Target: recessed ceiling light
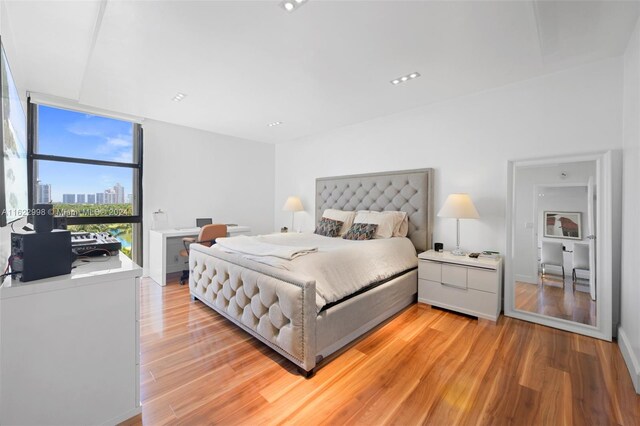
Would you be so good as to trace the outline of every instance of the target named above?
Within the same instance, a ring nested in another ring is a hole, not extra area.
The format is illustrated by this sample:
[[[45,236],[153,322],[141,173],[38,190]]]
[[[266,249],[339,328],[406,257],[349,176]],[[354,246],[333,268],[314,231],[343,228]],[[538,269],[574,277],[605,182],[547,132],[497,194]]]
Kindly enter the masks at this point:
[[[420,77],[420,73],[417,72],[413,72],[413,73],[391,80],[391,84],[396,85],[418,77]]]
[[[172,98],[172,100],[178,102],[184,99],[187,95],[179,92]]]
[[[280,121],[276,121],[276,122],[269,123],[268,126],[271,127],[277,126],[282,124],[284,123]]]
[[[286,10],[288,12],[292,12],[294,11],[308,0],[284,0],[280,2],[280,6]]]

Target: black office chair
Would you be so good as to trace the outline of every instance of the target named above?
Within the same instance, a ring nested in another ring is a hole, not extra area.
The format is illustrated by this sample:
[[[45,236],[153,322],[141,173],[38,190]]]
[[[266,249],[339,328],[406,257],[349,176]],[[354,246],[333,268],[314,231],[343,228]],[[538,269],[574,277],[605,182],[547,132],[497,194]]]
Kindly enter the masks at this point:
[[[184,249],[180,250],[180,255],[187,258],[186,265],[187,263],[187,269],[183,270],[180,279],[180,285],[184,285],[189,279],[188,259],[189,255],[189,248],[190,244],[196,243],[211,247],[215,242],[217,238],[228,236],[227,235],[227,226],[223,224],[210,224],[202,227],[197,239],[192,237],[187,237],[183,238]]]

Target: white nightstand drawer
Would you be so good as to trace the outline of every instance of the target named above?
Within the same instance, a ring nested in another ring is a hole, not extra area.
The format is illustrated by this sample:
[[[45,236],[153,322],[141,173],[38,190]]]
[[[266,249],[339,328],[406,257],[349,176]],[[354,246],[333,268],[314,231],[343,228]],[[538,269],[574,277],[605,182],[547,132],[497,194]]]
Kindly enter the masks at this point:
[[[461,312],[495,321],[499,312],[497,299],[495,294],[471,289],[465,289],[448,286],[437,282],[420,279],[418,281],[418,301],[436,306]]]
[[[441,282],[444,284],[465,289],[467,288],[467,268],[462,266],[457,266],[446,264],[442,264],[442,275]]]
[[[424,260],[420,260],[418,265],[419,271],[419,277],[428,280],[440,282],[441,278],[441,263],[433,262]]]
[[[468,268],[468,287],[479,290],[492,293],[497,293],[497,272],[494,270],[485,270],[474,268]]]

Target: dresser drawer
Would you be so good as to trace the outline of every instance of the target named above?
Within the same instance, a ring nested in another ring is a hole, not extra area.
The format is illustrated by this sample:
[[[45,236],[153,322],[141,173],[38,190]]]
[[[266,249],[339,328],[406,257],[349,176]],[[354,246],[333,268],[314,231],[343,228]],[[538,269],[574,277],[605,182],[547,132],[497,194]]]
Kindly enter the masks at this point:
[[[497,272],[494,270],[486,270],[474,268],[468,268],[468,287],[479,290],[492,293],[498,293],[497,284]]]
[[[465,289],[447,286],[437,282],[420,279],[418,281],[418,300],[421,302],[448,309],[487,319],[496,320],[499,312],[498,301],[496,295],[491,293],[470,289]]]
[[[467,268],[463,266],[459,266],[446,264],[442,264],[442,275],[441,282],[446,285],[466,289],[467,287]],[[438,281],[437,279],[432,281]]]
[[[419,278],[434,281],[441,282],[441,263],[428,261],[429,260],[419,260],[418,271]]]

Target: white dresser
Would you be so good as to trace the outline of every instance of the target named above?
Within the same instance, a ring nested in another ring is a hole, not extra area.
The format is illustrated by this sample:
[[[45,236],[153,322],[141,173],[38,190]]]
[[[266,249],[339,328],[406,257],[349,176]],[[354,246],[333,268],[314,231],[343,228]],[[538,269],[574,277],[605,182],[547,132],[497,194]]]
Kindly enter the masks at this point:
[[[448,252],[440,253],[430,250],[419,255],[419,266],[418,301],[424,303],[495,321],[499,317],[502,307],[502,259],[483,258],[475,259],[464,256],[455,256]]]
[[[7,278],[0,286],[0,425],[79,425],[116,424],[140,413],[139,374],[139,278],[143,270],[121,253],[108,259],[96,258],[90,263],[76,262],[71,274],[23,283]]]

